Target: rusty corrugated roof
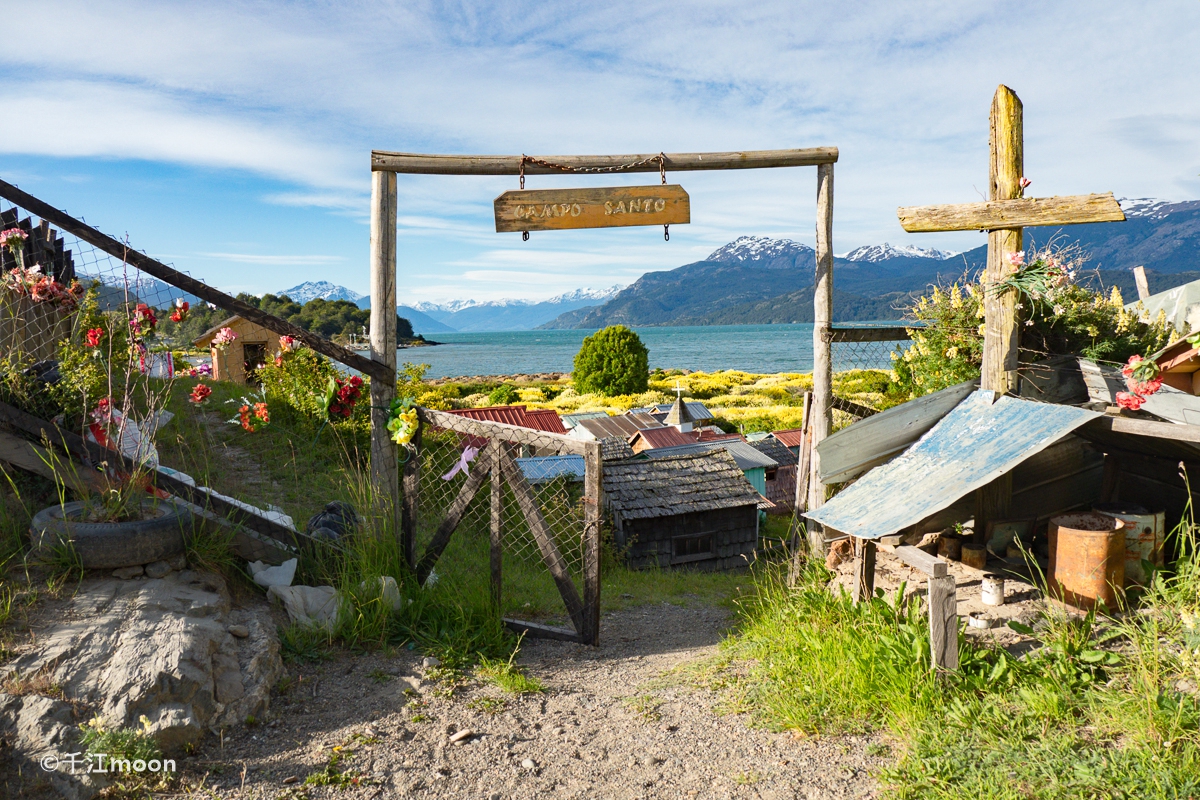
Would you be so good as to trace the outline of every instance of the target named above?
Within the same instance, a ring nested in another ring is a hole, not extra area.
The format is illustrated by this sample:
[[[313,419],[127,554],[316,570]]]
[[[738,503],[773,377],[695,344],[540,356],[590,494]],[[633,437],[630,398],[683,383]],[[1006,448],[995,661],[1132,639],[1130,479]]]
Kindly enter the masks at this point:
[[[794,428],[785,430],[775,431],[771,434],[786,447],[791,448],[800,446],[802,442],[803,428]]]
[[[629,440],[631,446],[635,446],[639,438],[651,449],[657,448],[691,444],[695,439],[673,427],[664,427],[637,431]]]

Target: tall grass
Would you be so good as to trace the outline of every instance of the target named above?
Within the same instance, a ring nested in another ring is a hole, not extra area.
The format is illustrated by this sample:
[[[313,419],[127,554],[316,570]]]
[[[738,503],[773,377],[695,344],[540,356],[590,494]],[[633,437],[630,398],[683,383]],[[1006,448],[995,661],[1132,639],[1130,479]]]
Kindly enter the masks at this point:
[[[732,671],[738,706],[771,727],[817,733],[881,731],[894,740],[899,759],[880,774],[889,796],[900,798],[1186,798],[1200,796],[1200,706],[1194,688],[1200,684],[1200,630],[1190,633],[1200,611],[1200,563],[1197,558],[1197,530],[1189,518],[1174,534],[1182,556],[1172,572],[1159,571],[1137,610],[1116,619],[1070,616],[1047,608],[1036,630],[1042,647],[1020,660],[1002,649],[960,637],[961,671],[938,679],[929,668],[927,613],[916,597],[906,604],[877,597],[856,607],[845,594],[833,595],[827,588],[828,575],[820,565],[809,565],[796,588],[789,590],[775,573],[761,576],[759,596],[742,602],[743,631],[727,644],[727,658],[747,663],[744,673]]]

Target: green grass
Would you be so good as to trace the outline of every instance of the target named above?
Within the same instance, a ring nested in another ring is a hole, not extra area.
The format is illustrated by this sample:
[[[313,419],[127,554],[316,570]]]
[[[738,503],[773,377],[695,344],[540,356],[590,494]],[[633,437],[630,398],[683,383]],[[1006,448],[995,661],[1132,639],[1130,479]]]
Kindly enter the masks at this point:
[[[519,638],[507,660],[496,660],[485,657],[481,658],[477,674],[481,677],[497,686],[507,693],[518,695],[543,693],[546,687],[535,677],[529,675],[515,663],[519,653],[521,640]]]
[[[1185,552],[1173,574],[1160,573],[1144,597],[1141,609],[1118,620],[1069,617],[1048,607],[1036,633],[1044,646],[1022,660],[961,637],[961,671],[939,678],[930,669],[927,616],[917,600],[901,605],[879,597],[855,607],[847,596],[829,593],[825,568],[812,563],[797,588],[789,590],[776,570],[760,573],[759,594],[742,601],[742,631],[727,642],[723,656],[692,677],[694,682],[716,688],[732,688],[730,709],[749,712],[763,725],[818,734],[885,732],[896,760],[879,774],[887,796],[897,798],[1186,798],[1200,796],[1200,702],[1175,688],[1180,678],[1200,679],[1200,634],[1189,639],[1188,623],[1200,609],[1200,564],[1196,557],[1196,530],[1189,527],[1178,533]]]

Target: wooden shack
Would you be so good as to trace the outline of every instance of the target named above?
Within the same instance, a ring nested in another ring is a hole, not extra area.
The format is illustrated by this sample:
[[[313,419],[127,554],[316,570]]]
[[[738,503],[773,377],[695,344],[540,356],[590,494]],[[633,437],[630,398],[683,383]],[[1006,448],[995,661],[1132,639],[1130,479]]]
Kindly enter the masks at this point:
[[[764,475],[765,483],[765,495],[776,507],[770,511],[781,514],[789,513],[794,509],[798,458],[793,452],[775,437],[770,436],[748,443],[751,447],[777,463],[778,467],[765,469]]]
[[[258,385],[254,375],[256,369],[281,353],[280,336],[240,316],[235,315],[215,325],[194,341],[194,346],[211,349],[214,380],[226,380],[242,384]],[[223,350],[213,346],[213,340],[223,328],[231,328],[238,337]]]
[[[617,548],[625,553],[630,568],[685,567],[707,571],[725,570],[745,566],[753,560],[758,540],[758,506],[761,498],[747,480],[731,454],[722,449],[655,459],[605,463],[604,485],[607,505],[613,520]]]

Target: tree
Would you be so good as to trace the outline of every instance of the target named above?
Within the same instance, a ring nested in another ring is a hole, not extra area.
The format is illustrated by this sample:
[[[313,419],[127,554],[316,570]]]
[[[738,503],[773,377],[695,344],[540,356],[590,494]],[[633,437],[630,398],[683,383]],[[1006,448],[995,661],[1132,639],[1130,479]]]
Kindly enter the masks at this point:
[[[637,394],[648,390],[648,350],[635,332],[622,325],[606,327],[586,338],[574,360],[572,377],[577,391],[581,393],[597,393],[605,395]]]

